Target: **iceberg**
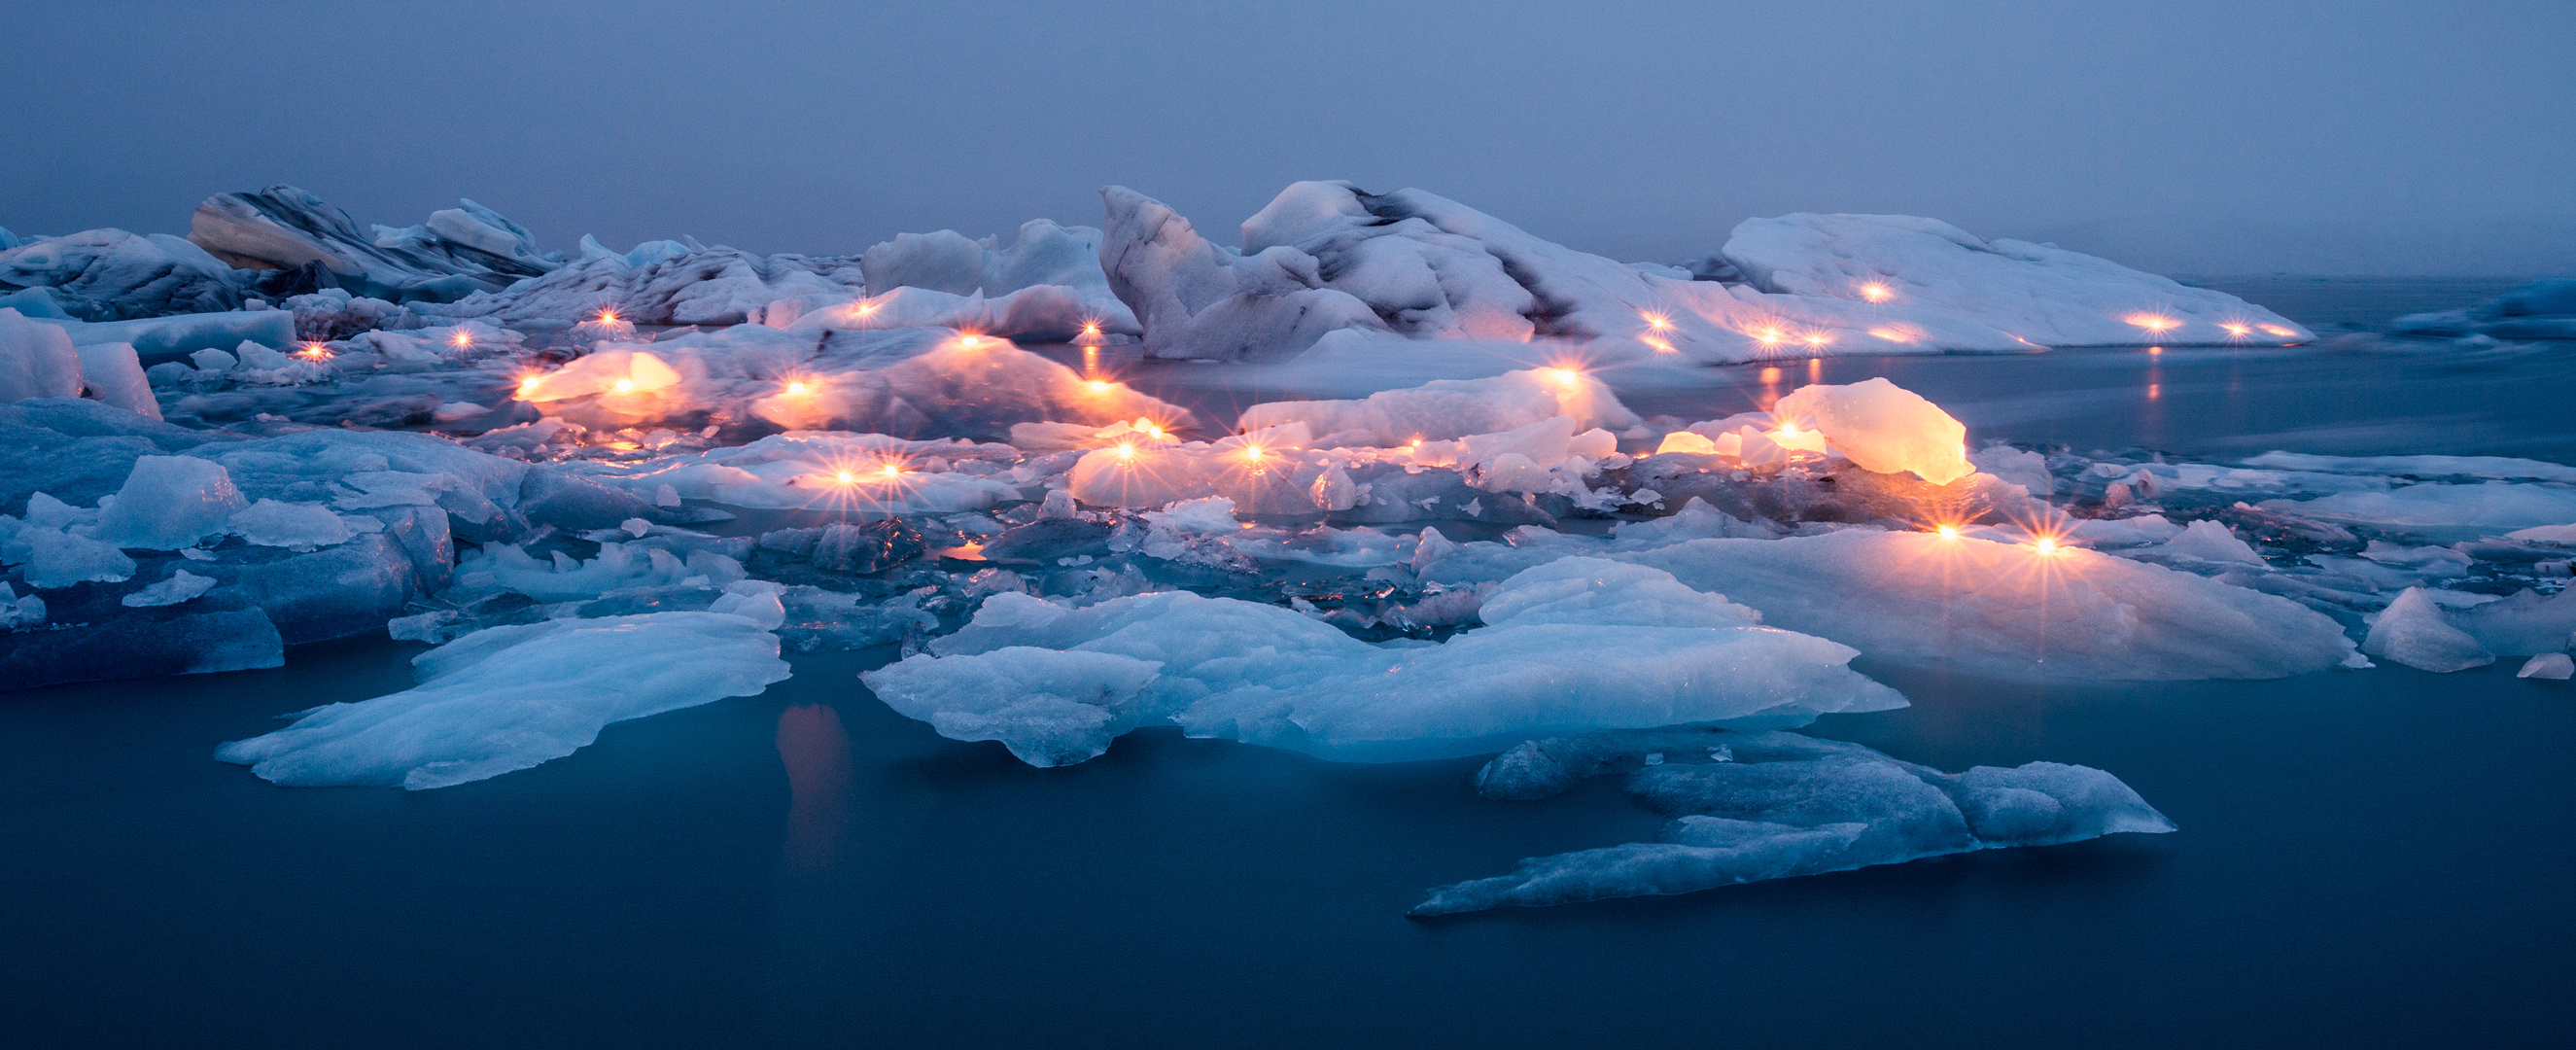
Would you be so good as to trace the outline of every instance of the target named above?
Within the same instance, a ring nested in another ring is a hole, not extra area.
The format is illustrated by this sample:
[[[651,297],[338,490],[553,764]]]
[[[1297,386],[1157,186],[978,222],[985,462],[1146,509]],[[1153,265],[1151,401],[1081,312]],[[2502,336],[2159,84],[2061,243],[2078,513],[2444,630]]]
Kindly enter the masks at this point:
[[[235,311],[243,307],[245,276],[184,238],[166,235],[138,235],[115,229],[99,229],[39,240],[0,251],[0,291],[45,288],[48,302],[58,304],[63,316],[83,321],[114,321],[177,314]]]
[[[2312,342],[2314,334],[2284,317],[2223,292],[2189,286],[2080,253],[2011,239],[1984,240],[1941,221],[1910,216],[1799,213],[1739,223],[1720,253],[1753,287],[1771,295],[1830,301],[1884,313],[1890,326],[1931,323],[1944,327],[1979,326],[2033,346],[2243,345]]]
[[[1770,414],[1794,427],[1801,424],[1821,435],[1826,445],[1864,469],[1879,473],[1910,472],[1938,486],[1975,473],[1964,446],[1965,426],[1929,401],[1882,378],[1873,378],[1854,385],[1813,384],[1796,389],[1776,402]]]
[[[2495,655],[2475,638],[2449,623],[2425,589],[2411,586],[2399,595],[2378,616],[2361,648],[2363,652],[2435,673],[2446,673],[2494,663]]]
[[[410,690],[355,703],[337,703],[297,713],[289,728],[223,745],[215,755],[282,786],[399,786],[411,791],[454,786],[541,764],[589,745],[606,724],[753,694],[790,676],[776,637],[745,616],[704,612],[671,612],[496,627],[472,634],[413,659],[420,685]]]
[[[1898,216],[1786,216],[1741,224],[1722,253],[1736,284],[1680,267],[1624,263],[1557,245],[1454,201],[1413,188],[1375,195],[1346,182],[1299,182],[1243,224],[1240,250],[1215,245],[1167,206],[1123,187],[1109,187],[1102,261],[1112,291],[1134,311],[1152,357],[1268,361],[1298,356],[1336,332],[1389,334],[1420,341],[1523,342],[1543,338],[1582,342],[1597,361],[1735,362],[1841,353],[1909,353],[1948,350],[2019,352],[2057,346],[2306,342],[2313,334],[2284,318],[2221,292],[2188,287],[2089,256],[2015,241],[1986,242],[1937,221]]]
[[[83,387],[83,359],[67,335],[58,327],[28,319],[13,308],[0,308],[0,403],[33,399],[77,396]]]
[[[226,193],[210,197],[196,208],[187,240],[233,267],[261,271],[304,271],[314,286],[293,289],[301,293],[337,286],[359,295],[395,302],[456,300],[476,291],[496,290],[561,266],[561,259],[538,256],[527,230],[468,200],[458,208],[435,213],[428,224],[405,231],[362,232],[348,215],[308,191],[289,185],[274,185],[256,192]]]
[[[1429,916],[1507,907],[1549,906],[1620,897],[1679,894],[1768,879],[1809,875],[1982,849],[2059,844],[2119,833],[2168,833],[2177,827],[2113,775],[2086,767],[2039,761],[2013,768],[1979,766],[1958,775],[1892,759],[1869,748],[1786,733],[1697,729],[1607,733],[1529,741],[1494,759],[1478,774],[1479,791],[1492,798],[1547,798],[1591,777],[1622,772],[1628,794],[1670,818],[1655,840],[1523,860],[1512,874],[1437,887],[1411,914]]]
[[[1116,736],[1147,725],[1178,724],[1191,736],[1234,739],[1349,761],[1393,761],[1487,753],[1533,736],[1702,722],[1791,726],[1823,714],[1903,707],[1903,697],[1845,667],[1854,650],[1822,639],[1761,626],[1754,611],[1678,583],[1667,573],[1588,559],[1564,559],[1508,579],[1485,604],[1486,626],[1435,646],[1381,647],[1282,607],[1173,591],[1136,595],[1073,610],[1013,592],[990,596],[966,628],[930,643],[929,651],[860,676],[882,701],[955,739],[997,740],[1033,766],[1058,766],[1096,758]]]

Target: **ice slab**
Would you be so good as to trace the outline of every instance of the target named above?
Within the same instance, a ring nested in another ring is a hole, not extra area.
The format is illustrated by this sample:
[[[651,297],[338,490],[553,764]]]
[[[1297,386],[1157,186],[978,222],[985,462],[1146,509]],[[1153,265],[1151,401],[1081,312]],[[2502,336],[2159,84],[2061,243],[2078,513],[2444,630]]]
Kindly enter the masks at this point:
[[[1704,524],[1659,543],[1640,530],[1603,540],[1567,537],[1512,546],[1476,542],[1422,568],[1424,579],[1469,584],[1563,555],[1592,553],[1668,571],[1686,584],[1762,610],[1771,625],[1834,639],[1882,660],[1952,664],[1998,674],[2126,680],[2281,677],[2341,666],[2356,659],[2353,644],[2332,620],[2290,600],[2151,565],[2064,545],[2044,554],[2033,545],[1862,528],[1778,539],[1691,538]]]
[[[100,229],[45,239],[0,251],[0,288],[48,288],[48,298],[70,317],[83,321],[104,321],[235,310],[243,305],[244,276],[187,240],[169,235],[138,235],[115,229]]]
[[[2576,278],[2550,278],[2527,285],[2480,306],[2404,316],[2395,320],[2394,329],[2403,334],[2455,336],[2482,335],[2499,339],[2576,339]]]
[[[2576,521],[2576,488],[2550,483],[2515,484],[2509,483],[2459,484],[2427,482],[2378,491],[2339,492],[2305,500],[2283,498],[2261,501],[2261,508],[2331,522],[2362,525],[2437,538],[2456,539]]]
[[[776,637],[742,616],[702,612],[672,612],[490,628],[414,658],[420,684],[414,689],[362,702],[333,704],[303,712],[289,728],[221,746],[215,756],[283,786],[398,786],[414,791],[470,783],[563,757],[592,742],[606,724],[755,693],[790,676]]]
[[[1505,582],[1488,604],[1493,625],[1434,646],[1380,648],[1287,608],[1178,592],[1147,593],[1073,610],[1022,594],[993,594],[965,629],[931,643],[930,651],[861,676],[882,701],[955,739],[1000,741],[1022,760],[1045,767],[1080,762],[1103,753],[1114,737],[1144,725],[1177,724],[1192,736],[1229,738],[1353,761],[1407,760],[1488,752],[1532,736],[1607,728],[1724,721],[1796,726],[1823,712],[1881,710],[1904,705],[1900,695],[1844,667],[1853,651],[1818,638],[1749,625],[1753,614],[1721,597],[1680,586],[1668,574],[1571,558]]]
[[[2058,844],[2118,833],[2166,833],[2176,826],[2112,775],[2087,767],[2037,761],[2013,769],[1979,766],[1958,775],[1895,760],[1865,747],[1777,732],[1671,730],[1605,733],[1527,742],[1491,761],[1479,775],[1479,790],[1490,797],[1528,799],[1554,795],[1589,777],[1621,772],[1629,795],[1672,818],[1655,840],[1524,860],[1511,874],[1435,888],[1413,915],[1440,915],[1504,907],[1547,906],[1619,897],[1678,894],[1767,879],[1809,875],[1981,849]]]
[[[434,213],[427,224],[407,230],[364,231],[342,210],[295,186],[273,185],[256,192],[218,194],[201,203],[193,215],[188,241],[232,265],[255,270],[290,271],[316,266],[338,286],[366,296],[396,302],[422,300],[445,303],[474,292],[500,289],[561,266],[561,259],[539,256],[526,229],[468,200],[458,208]]]

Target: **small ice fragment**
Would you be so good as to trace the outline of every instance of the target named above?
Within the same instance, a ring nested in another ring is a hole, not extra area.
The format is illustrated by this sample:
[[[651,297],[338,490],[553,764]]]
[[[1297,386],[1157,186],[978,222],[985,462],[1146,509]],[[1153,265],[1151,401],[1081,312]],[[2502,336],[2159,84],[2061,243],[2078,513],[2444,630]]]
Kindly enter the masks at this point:
[[[137,608],[176,605],[196,598],[215,585],[216,579],[197,575],[181,568],[174,570],[171,577],[124,596],[120,601],[124,606]]]
[[[2576,660],[2565,653],[2546,653],[2532,656],[2517,673],[2518,678],[2536,678],[2552,680],[2567,680],[2576,675]]]
[[[650,530],[650,523],[641,518],[628,518],[620,523],[619,528],[634,537],[643,538]]]
[[[1643,764],[1649,766],[1660,766],[1666,761],[1663,752],[1650,752],[1643,756]]]

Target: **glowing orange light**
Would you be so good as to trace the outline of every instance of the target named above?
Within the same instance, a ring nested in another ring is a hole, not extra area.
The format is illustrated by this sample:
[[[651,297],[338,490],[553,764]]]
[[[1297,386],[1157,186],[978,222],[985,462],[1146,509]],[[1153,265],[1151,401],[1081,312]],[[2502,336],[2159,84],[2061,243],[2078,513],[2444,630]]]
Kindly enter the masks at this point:
[[[1674,326],[1665,314],[1648,312],[1641,315],[1651,329],[1658,332],[1671,330]]]
[[[1115,447],[1114,453],[1117,459],[1124,461],[1133,460],[1136,450],[1132,444],[1122,443]]]
[[[1111,384],[1105,381],[1094,380],[1088,384],[1090,389],[1095,393],[1106,392],[1110,389]]]
[[[540,377],[530,376],[521,380],[518,387],[518,396],[525,398],[534,394],[540,388]]]
[[[1650,336],[1641,337],[1641,341],[1645,343],[1660,353],[1673,353],[1677,352],[1676,348],[1666,340]]]
[[[1886,341],[1904,343],[1910,341],[1905,333],[1889,328],[1877,328],[1869,331],[1870,335]]]
[[[1937,527],[1936,532],[1942,539],[1958,539],[1961,531],[1954,525],[1944,524]]]
[[[1166,436],[1166,431],[1157,424],[1149,423],[1143,429],[1145,433],[1154,438],[1161,438]]]
[[[1783,336],[1780,330],[1776,328],[1764,328],[1755,333],[1758,340],[1765,345],[1775,345],[1782,341]]]
[[[2037,553],[2043,556],[2054,556],[2060,554],[2063,549],[2053,537],[2041,537],[2033,544]]]
[[[1250,462],[1261,462],[1266,452],[1260,447],[1255,445],[1245,447],[1244,457]]]
[[[472,345],[473,339],[470,333],[459,331],[451,337],[451,342],[458,347],[464,347]]]
[[[1547,378],[1551,379],[1561,385],[1571,387],[1579,384],[1581,380],[1581,373],[1570,369],[1557,368],[1542,370]]]
[[[614,324],[620,319],[614,309],[601,309],[596,318],[597,322],[603,324]]]
[[[960,346],[971,349],[979,347],[984,340],[981,336],[973,334],[961,334],[958,341]]]
[[[903,472],[897,464],[891,463],[887,463],[881,469],[881,474],[887,478],[892,478],[899,477]]]
[[[614,382],[614,387],[619,392],[631,392],[635,386],[634,382],[630,379],[621,379]]]
[[[1810,334],[1802,338],[1803,343],[1811,347],[1821,347],[1827,345],[1831,340],[1829,336],[1822,334]]]
[[[802,396],[808,393],[810,389],[806,383],[799,381],[794,381],[786,384],[784,393],[793,396]]]
[[[2131,315],[2124,319],[2126,323],[2160,334],[2180,326],[2181,322],[2175,319],[2160,315],[2142,313]]]
[[[2220,324],[2222,328],[2235,338],[2244,338],[2251,335],[2251,326],[2241,323],[2231,323]]]
[[[855,475],[851,472],[844,470],[836,473],[835,478],[836,483],[843,485],[849,485],[855,483],[857,479]]]
[[[1408,447],[1417,448],[1424,443],[1424,439],[1420,437],[1416,437],[1411,439]]]
[[[1096,340],[1101,337],[1102,331],[1099,322],[1086,322],[1083,326],[1081,332],[1085,340]]]
[[[1872,282],[1861,286],[1860,291],[1864,299],[1873,303],[1885,301],[1892,297],[1892,292],[1884,283]]]
[[[2259,326],[2264,332],[2281,337],[2294,337],[2298,335],[2295,330],[2281,326],[2265,324]]]

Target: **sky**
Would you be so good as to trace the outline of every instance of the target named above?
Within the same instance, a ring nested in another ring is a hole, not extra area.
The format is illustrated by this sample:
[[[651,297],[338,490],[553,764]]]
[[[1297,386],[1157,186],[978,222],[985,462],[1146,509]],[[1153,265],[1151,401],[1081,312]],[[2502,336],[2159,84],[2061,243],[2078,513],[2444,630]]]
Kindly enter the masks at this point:
[[[1097,226],[1100,185],[1123,184],[1171,204],[1221,244],[1288,182],[1345,178],[1376,192],[1411,185],[1453,198],[1555,241],[1627,260],[1683,261],[1715,251],[1742,218],[1803,211],[1919,214],[2177,274],[2523,275],[2576,269],[2576,2],[2179,2],[1546,2],[825,3],[518,0],[507,4],[13,2],[6,35],[10,87],[0,113],[0,227],[49,235],[99,227],[182,234],[195,203],[213,193],[292,182],[370,222],[403,227],[467,197],[517,219],[553,249],[593,233],[614,248],[678,234],[761,252],[851,253],[903,231],[1005,235],[1033,217]]]

